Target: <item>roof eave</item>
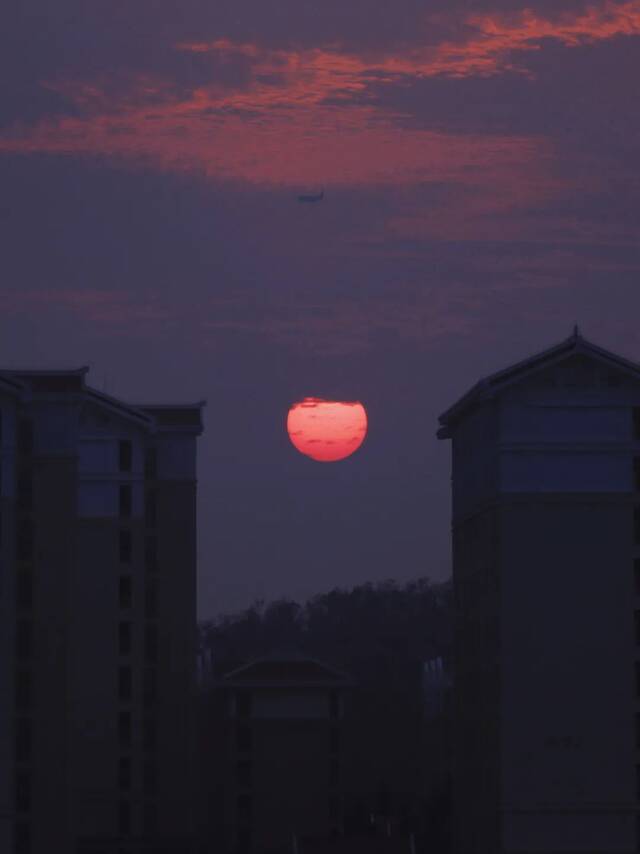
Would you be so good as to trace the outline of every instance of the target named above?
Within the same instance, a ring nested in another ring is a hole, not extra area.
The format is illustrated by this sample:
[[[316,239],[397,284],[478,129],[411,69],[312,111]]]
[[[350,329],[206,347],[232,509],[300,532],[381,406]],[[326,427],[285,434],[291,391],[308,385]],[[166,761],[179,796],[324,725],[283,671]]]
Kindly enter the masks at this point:
[[[549,367],[557,363],[569,353],[592,355],[640,381],[640,366],[590,342],[578,335],[574,335],[561,343],[538,354],[518,362],[479,381],[454,404],[439,417],[440,429],[436,432],[439,439],[451,438],[452,428],[464,413],[478,404],[490,399],[542,367]]]

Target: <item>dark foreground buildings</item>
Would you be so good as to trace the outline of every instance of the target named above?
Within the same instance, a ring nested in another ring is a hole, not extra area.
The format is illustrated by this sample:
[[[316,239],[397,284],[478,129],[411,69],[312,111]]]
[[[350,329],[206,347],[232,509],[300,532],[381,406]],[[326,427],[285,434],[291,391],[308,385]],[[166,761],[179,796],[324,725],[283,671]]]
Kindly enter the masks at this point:
[[[193,673],[195,634],[196,437],[201,433],[201,404],[180,406],[131,406],[92,389],[85,382],[86,371],[0,372],[0,550],[0,852],[10,854],[139,854],[143,851],[188,852],[195,826],[190,775],[193,764]]]
[[[325,664],[301,656],[273,655],[237,669],[213,684],[203,707],[201,767],[204,773],[201,782],[204,851],[222,854],[244,854],[268,852],[309,852],[342,833],[345,786],[344,742],[344,706],[351,685],[346,676]]]
[[[574,852],[608,854],[639,851],[640,737],[640,367],[585,341],[577,332],[564,343],[481,381],[441,417],[440,437],[452,440],[453,478],[453,551],[456,606],[456,652],[454,730],[454,847],[457,854],[516,854]]]

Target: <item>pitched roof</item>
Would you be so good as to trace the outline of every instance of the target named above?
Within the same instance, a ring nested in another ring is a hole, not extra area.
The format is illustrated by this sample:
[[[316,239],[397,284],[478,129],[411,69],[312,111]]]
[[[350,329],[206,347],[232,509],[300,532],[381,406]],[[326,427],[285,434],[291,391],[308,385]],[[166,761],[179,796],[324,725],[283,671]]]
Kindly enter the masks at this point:
[[[298,685],[313,686],[337,684],[345,684],[349,681],[346,675],[335,669],[314,659],[308,658],[290,656],[292,657],[273,657],[256,660],[225,675],[224,682],[228,684],[270,687]]]
[[[205,405],[205,400],[188,404],[142,404],[140,409],[152,416],[160,429],[178,430],[201,433],[203,428],[202,410]]]
[[[96,405],[107,408],[147,429],[176,431],[200,434],[203,430],[201,409],[206,404],[202,401],[192,404],[165,404],[145,405],[131,404],[86,385],[86,378],[89,368],[84,366],[79,368],[46,370],[38,369],[8,369],[0,371],[0,385],[4,390],[19,394],[34,395],[61,395],[78,394]]]
[[[9,369],[2,372],[5,379],[10,379],[19,384],[22,388],[38,394],[82,392],[85,388],[84,380],[89,367],[79,367],[81,368],[44,370],[40,369]]]
[[[506,388],[520,381],[537,371],[576,355],[586,356],[604,363],[610,367],[628,375],[640,381],[640,365],[596,345],[581,336],[576,326],[572,335],[561,343],[488,376],[477,383],[438,418],[441,427],[438,432],[438,438],[449,438],[451,434],[450,429],[464,414],[481,402],[494,397]]]

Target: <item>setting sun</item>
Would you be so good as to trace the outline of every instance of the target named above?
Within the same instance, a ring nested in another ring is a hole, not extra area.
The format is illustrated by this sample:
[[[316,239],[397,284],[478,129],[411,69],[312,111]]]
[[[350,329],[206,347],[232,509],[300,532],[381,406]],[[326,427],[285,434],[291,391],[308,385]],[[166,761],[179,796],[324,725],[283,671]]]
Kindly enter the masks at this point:
[[[332,401],[316,398],[306,398],[290,406],[287,419],[287,430],[292,443],[298,451],[316,461],[323,462],[333,462],[347,458],[361,446],[367,433],[367,416],[364,406],[359,402]]]

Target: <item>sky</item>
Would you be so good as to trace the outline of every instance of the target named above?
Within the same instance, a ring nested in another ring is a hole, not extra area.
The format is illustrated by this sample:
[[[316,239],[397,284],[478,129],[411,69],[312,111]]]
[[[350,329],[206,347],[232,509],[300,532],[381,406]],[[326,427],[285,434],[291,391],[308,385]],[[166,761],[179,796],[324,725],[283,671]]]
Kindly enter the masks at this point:
[[[328,590],[379,579],[446,578],[450,571],[450,448],[436,439],[437,416],[480,377],[560,341],[579,323],[586,338],[639,361],[640,153],[640,0],[539,0],[529,6],[519,0],[100,0],[35,0],[5,9],[0,37],[0,366],[91,367],[90,383],[128,401],[208,401],[199,449],[199,612],[203,619],[282,596],[300,599]],[[363,402],[370,428],[361,450],[343,462],[319,464],[295,451],[284,428],[290,404],[308,397]],[[325,189],[322,202],[300,205],[296,196]]]

